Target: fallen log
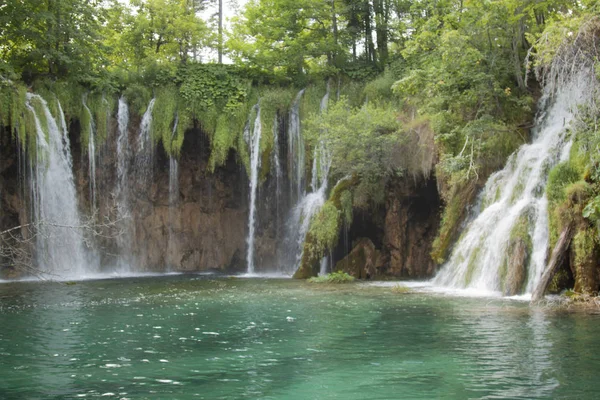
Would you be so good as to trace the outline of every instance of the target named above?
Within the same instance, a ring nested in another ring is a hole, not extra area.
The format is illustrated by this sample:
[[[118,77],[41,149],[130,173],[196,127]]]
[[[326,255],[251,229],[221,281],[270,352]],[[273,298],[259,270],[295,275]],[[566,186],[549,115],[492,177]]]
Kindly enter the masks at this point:
[[[537,302],[543,298],[546,291],[558,269],[564,260],[567,251],[573,236],[573,231],[570,225],[564,228],[554,248],[548,264],[537,286],[533,292],[531,302],[533,303]]]

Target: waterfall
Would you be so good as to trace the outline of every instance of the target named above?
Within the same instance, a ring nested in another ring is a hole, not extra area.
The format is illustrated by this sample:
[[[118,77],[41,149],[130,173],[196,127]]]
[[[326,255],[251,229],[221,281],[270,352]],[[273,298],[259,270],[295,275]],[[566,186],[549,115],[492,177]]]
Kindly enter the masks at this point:
[[[288,168],[290,179],[290,195],[292,199],[291,203],[298,202],[304,194],[305,160],[305,148],[301,130],[300,111],[300,102],[305,91],[303,88],[297,95],[290,111],[288,131]],[[296,196],[293,196],[295,192]]]
[[[261,123],[261,110],[259,104],[254,107],[256,111],[256,117],[254,124],[252,135],[249,137],[250,159],[251,176],[250,177],[250,205],[248,227],[248,232],[247,243],[248,247],[247,256],[247,274],[253,274],[255,270],[254,259],[255,226],[256,204],[256,200],[258,184],[260,164],[260,142],[262,130]]]
[[[128,162],[130,154],[128,135],[129,114],[127,102],[122,96],[118,102],[118,111],[117,118],[118,126],[117,149],[117,180],[116,193],[119,209],[123,211],[122,214],[128,214],[128,199],[127,190]]]
[[[312,218],[317,214],[327,199],[328,178],[332,160],[331,153],[323,140],[320,140],[314,150],[313,157],[311,184],[311,193],[301,196],[298,202],[292,211],[291,217],[288,222],[287,231],[287,236],[289,243],[288,255],[294,258],[287,262],[293,265],[295,269],[301,261],[304,242],[309,229]],[[327,91],[321,101],[320,113],[326,112],[329,98],[329,84]],[[326,266],[326,260],[321,265]]]
[[[152,114],[155,102],[154,97],[149,103],[140,123],[139,133],[137,143],[137,150],[135,163],[137,183],[141,184],[144,188],[149,189],[150,184],[152,183],[153,151],[153,145],[151,132],[153,119]]]
[[[557,162],[568,160],[571,143],[567,131],[578,106],[589,92],[589,71],[583,71],[564,84],[554,94],[547,87],[540,104],[547,104],[537,119],[532,142],[521,146],[509,159],[505,168],[490,177],[480,196],[478,212],[472,216],[455,247],[450,258],[432,282],[437,285],[454,288],[466,288],[485,291],[501,291],[506,282],[506,265],[510,256],[509,243],[513,228],[519,223],[527,222],[527,230],[531,240],[530,258],[527,266],[525,293],[531,293],[539,280],[545,266],[549,237],[547,201],[545,190],[549,171]]]
[[[32,181],[34,220],[37,227],[36,260],[44,276],[55,279],[77,278],[94,271],[87,259],[83,239],[82,224],[79,214],[69,148],[64,116],[60,116],[61,131],[56,120],[52,115],[45,100],[36,94],[27,93],[26,107],[34,116],[37,137],[36,150],[36,162],[32,169]],[[41,119],[34,103],[40,106],[45,117]],[[45,119],[45,127],[41,124]]]
[[[168,256],[174,255],[174,244],[173,240],[175,217],[175,211],[179,198],[179,168],[177,159],[171,155],[169,158],[169,208],[168,215],[169,221],[167,250],[168,248]],[[175,137],[178,123],[178,115],[176,115],[172,133],[172,139]]]
[[[273,163],[276,182],[276,221],[279,222],[279,210],[281,195],[281,185],[282,173],[280,157],[279,132],[279,124],[277,114],[274,118],[273,129],[273,133],[274,143],[272,152],[273,156]]]
[[[88,129],[89,133],[88,144],[89,173],[89,178],[90,200],[92,212],[95,212],[96,208],[96,165],[95,142],[95,128],[93,116],[91,110],[87,107],[85,95],[82,100],[83,106],[89,116],[89,124]]]
[[[117,123],[118,132],[117,141],[117,175],[115,191],[115,199],[118,219],[122,219],[122,234],[117,237],[117,244],[119,249],[120,255],[118,259],[118,269],[122,272],[129,272],[132,268],[132,260],[129,254],[132,244],[132,237],[131,214],[129,200],[129,186],[128,182],[129,172],[129,165],[131,153],[128,130],[129,120],[129,112],[127,103],[125,97],[120,97],[118,102]]]

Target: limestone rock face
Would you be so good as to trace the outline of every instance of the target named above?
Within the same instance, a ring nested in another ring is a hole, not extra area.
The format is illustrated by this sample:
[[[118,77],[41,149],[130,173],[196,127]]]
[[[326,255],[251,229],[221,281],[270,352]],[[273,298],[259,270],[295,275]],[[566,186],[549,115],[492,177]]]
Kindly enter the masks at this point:
[[[405,179],[395,182],[389,189],[387,195],[383,242],[383,255],[388,260],[385,266],[378,272],[385,275],[408,278],[424,278],[433,276],[436,266],[430,255],[432,244],[438,230],[440,215],[440,204],[435,181],[432,179],[415,183],[410,179]]]
[[[505,284],[503,292],[504,296],[513,296],[522,293],[527,273],[527,265],[529,258],[529,249],[526,242],[521,239],[517,239],[509,244],[509,254],[507,254],[507,272]]]

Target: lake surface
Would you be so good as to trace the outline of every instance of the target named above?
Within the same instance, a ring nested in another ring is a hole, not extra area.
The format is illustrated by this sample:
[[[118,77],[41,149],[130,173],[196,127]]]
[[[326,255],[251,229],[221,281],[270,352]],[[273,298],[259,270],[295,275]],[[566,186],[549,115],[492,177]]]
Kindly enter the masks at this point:
[[[0,399],[63,399],[80,398],[151,399],[370,399],[565,398],[597,398],[600,390],[600,317],[593,315],[567,314],[532,308],[525,302],[487,298],[462,298],[430,293],[400,294],[388,288],[356,284],[328,287],[290,280],[216,278],[191,275],[90,281],[70,285],[34,282],[5,283],[0,285]]]

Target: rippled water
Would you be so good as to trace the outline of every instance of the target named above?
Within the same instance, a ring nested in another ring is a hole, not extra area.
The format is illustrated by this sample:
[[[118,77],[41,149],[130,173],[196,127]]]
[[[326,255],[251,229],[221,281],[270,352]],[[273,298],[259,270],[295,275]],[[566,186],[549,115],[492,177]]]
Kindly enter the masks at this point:
[[[398,294],[387,288],[356,284],[340,287],[321,287],[291,280],[243,279],[217,279],[195,276],[173,276],[81,282],[73,285],[26,282],[0,284],[0,399],[126,398],[137,399],[273,399],[528,398],[596,398],[600,385],[596,372],[600,366],[600,321],[598,316],[554,313],[528,307],[527,303],[500,299],[462,298],[431,294]]]

